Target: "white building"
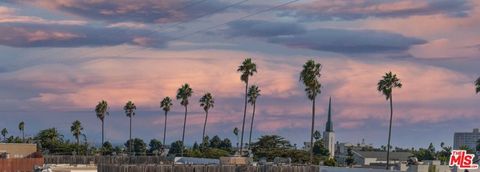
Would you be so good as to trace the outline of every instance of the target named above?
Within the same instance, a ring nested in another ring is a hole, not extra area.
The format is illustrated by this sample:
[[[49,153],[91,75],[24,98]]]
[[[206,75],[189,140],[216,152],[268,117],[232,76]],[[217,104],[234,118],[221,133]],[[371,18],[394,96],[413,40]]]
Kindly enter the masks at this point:
[[[478,128],[473,129],[473,132],[455,132],[454,135],[454,140],[453,149],[457,149],[462,146],[465,145],[469,147],[470,149],[475,150],[476,148],[477,142],[480,138],[480,133]]]
[[[324,146],[329,150],[330,156],[332,159],[335,155],[335,134],[333,128],[333,124],[331,118],[331,96],[329,100],[328,115],[328,119],[326,123],[326,128],[323,134]]]

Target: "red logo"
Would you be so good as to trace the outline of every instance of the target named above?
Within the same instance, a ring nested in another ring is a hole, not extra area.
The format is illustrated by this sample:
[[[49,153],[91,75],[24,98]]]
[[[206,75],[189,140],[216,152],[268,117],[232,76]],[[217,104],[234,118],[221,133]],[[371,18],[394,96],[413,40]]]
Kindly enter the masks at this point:
[[[449,166],[455,166],[455,165],[460,169],[476,169],[478,168],[478,164],[474,164],[473,161],[473,160],[475,156],[474,154],[466,154],[468,153],[464,150],[453,150],[450,157]]]

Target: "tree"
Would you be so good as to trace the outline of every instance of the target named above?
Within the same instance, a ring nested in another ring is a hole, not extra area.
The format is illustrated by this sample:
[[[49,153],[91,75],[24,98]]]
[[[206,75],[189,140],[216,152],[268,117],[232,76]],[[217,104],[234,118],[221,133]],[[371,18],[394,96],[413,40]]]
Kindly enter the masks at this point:
[[[264,135],[259,138],[257,142],[252,145],[254,148],[255,149],[267,149],[286,148],[290,148],[292,147],[289,141],[282,137],[277,135]]]
[[[331,158],[329,158],[325,160],[324,163],[325,166],[336,166],[336,162],[335,159]]]
[[[473,149],[466,145],[463,145],[458,148],[461,150],[465,150],[468,152],[466,153],[472,154],[474,152]]]
[[[174,155],[176,156],[180,155],[181,152],[183,152],[183,145],[182,141],[178,140],[179,141],[176,141],[172,143],[171,144],[168,154]]]
[[[242,126],[241,134],[240,147],[240,154],[242,154],[243,144],[244,129],[246,117],[247,105],[247,99],[249,78],[250,76],[254,76],[252,75],[257,72],[256,65],[250,58],[246,58],[248,59],[245,59],[239,67],[238,66],[237,72],[241,72],[241,76],[240,78],[245,84],[245,91],[244,108],[244,112]]]
[[[231,151],[232,149],[232,145],[231,141],[227,138],[225,138],[221,143],[219,148],[224,150]]]
[[[99,102],[96,107],[95,110],[97,118],[99,118],[101,120],[102,134],[102,145],[104,142],[104,120],[107,115],[109,115],[108,108],[108,103],[104,100],[103,100]]]
[[[79,137],[81,136],[83,128],[81,125],[81,122],[77,120],[76,120],[72,123],[72,127],[71,125],[70,130],[73,136],[75,137],[77,146],[79,146],[80,140],[79,142]]]
[[[392,93],[394,88],[401,88],[402,84],[395,74],[391,73],[393,72],[387,72],[378,83],[377,86],[377,90],[383,94],[386,98],[386,100],[390,100],[390,113],[389,132],[388,136],[387,153],[387,160],[386,169],[389,169],[390,155],[390,150],[391,130],[392,126],[393,108],[393,93]]]
[[[151,139],[149,143],[149,148],[148,152],[154,154],[152,153],[159,152],[162,148],[162,142],[158,141],[160,140],[155,139]]]
[[[313,145],[313,151],[314,155],[327,156],[330,154],[328,149],[326,148],[324,144],[323,139],[319,139],[315,141]]]
[[[112,145],[111,143],[107,141],[108,142],[103,143],[102,148],[102,155],[110,155],[112,154],[114,150]]]
[[[250,149],[252,133],[253,129],[253,125],[255,116],[256,102],[257,98],[260,96],[260,92],[261,90],[255,85],[253,85],[249,88],[248,93],[248,103],[250,103],[253,107],[252,117],[251,122],[249,138],[249,142],[248,143]]]
[[[165,118],[164,123],[164,130],[163,139],[163,143],[167,143],[165,141],[166,137],[167,121],[167,114],[170,110],[172,105],[173,105],[171,98],[167,96],[168,97],[166,97],[162,100],[160,104],[160,109],[161,107],[164,111],[165,113],[164,120]]]
[[[209,147],[212,148],[220,148],[220,147],[222,143],[222,140],[218,137],[220,136],[215,135],[210,141]]]
[[[133,145],[132,149],[134,154],[136,154],[145,155],[147,150],[147,146],[145,142],[142,139],[136,138],[128,140],[124,145],[127,146]]]
[[[123,108],[127,117],[129,117],[130,121],[129,134],[129,140],[132,140],[132,117],[135,116],[135,112],[136,108],[135,104],[131,101],[128,101],[124,107],[125,108]],[[133,149],[132,145],[129,145],[128,144],[129,150],[129,152],[132,152],[132,147]],[[130,142],[130,144],[136,144],[134,142]],[[136,145],[133,145],[134,147]]]
[[[237,141],[236,146],[237,144],[237,149],[239,149],[239,137],[238,139],[239,130],[236,126],[233,130],[233,132],[236,137]]]
[[[204,110],[206,114],[205,119],[203,130],[202,139],[203,140],[205,136],[206,127],[208,116],[209,109],[214,107],[214,99],[211,93],[206,93],[204,96],[203,95],[199,101],[200,102],[200,106],[203,107]]]
[[[47,128],[49,129],[42,130],[35,136],[34,140],[35,140],[40,144],[42,149],[44,150],[48,150],[52,152],[55,152],[55,148],[60,144],[63,142],[63,135],[60,134],[56,128]]]
[[[349,146],[347,149],[347,159],[346,157],[345,162],[348,166],[352,167],[351,166],[355,164],[355,162],[353,156],[354,156],[352,150],[351,146],[350,148]]]
[[[321,133],[317,130],[314,132],[314,139],[318,141],[321,137]]]
[[[315,100],[317,96],[317,95],[321,93],[321,84],[319,80],[320,76],[321,76],[320,72],[322,67],[320,63],[317,63],[313,60],[309,60],[303,65],[303,69],[300,74],[300,81],[302,81],[305,86],[305,91],[307,95],[308,99],[312,101],[312,118],[311,123],[312,121],[310,143],[313,143],[315,119]],[[312,164],[313,162],[313,146],[311,146],[310,149],[310,160]]]
[[[181,143],[182,145],[181,154],[179,155],[183,156],[183,152],[185,132],[187,116],[189,100],[187,99],[192,96],[193,92],[192,88],[190,88],[189,84],[186,83],[180,87],[177,91],[176,99],[181,101],[180,103],[185,109],[184,122],[182,135],[182,139]]]
[[[480,91],[480,76],[475,82],[476,90],[477,95]]]
[[[25,125],[24,121],[21,121],[18,126],[19,131],[22,133],[22,142],[25,143],[25,134],[24,133]]]
[[[475,142],[477,143],[476,146],[476,151],[480,151],[480,139],[479,139]]]
[[[8,130],[5,128],[4,127],[1,131],[1,135],[4,137],[4,141],[6,141],[6,137],[8,134]]]

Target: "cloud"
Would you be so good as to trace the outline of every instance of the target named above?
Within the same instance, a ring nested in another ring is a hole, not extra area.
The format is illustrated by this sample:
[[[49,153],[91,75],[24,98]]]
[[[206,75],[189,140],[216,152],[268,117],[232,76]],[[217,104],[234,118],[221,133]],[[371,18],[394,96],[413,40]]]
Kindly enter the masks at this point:
[[[0,6],[0,16],[5,15],[9,15],[14,13],[15,11],[14,9],[3,6]]]
[[[309,21],[342,20],[356,20],[374,17],[381,18],[401,18],[413,16],[435,15],[439,14],[450,17],[466,17],[472,8],[469,1],[465,0],[455,1],[444,0],[430,1],[417,1],[413,0],[401,1],[376,1],[372,0],[358,1],[350,1],[346,0],[334,1],[325,1],[317,0],[312,2],[296,5],[282,9],[279,13],[280,16],[292,16],[302,21]]]
[[[109,46],[125,44],[135,45],[149,47],[155,47],[160,48],[165,47],[169,39],[167,36],[149,31],[145,30],[138,30],[115,28],[106,28],[87,26],[81,26],[46,24],[33,24],[13,23],[15,24],[0,25],[0,34],[5,35],[0,38],[0,44],[2,45],[14,47],[67,47],[90,46]]]
[[[294,23],[265,21],[257,20],[239,20],[241,21],[236,21],[228,24],[229,30],[226,31],[229,36],[238,36],[261,37],[267,37],[287,35],[297,34],[301,34],[306,32],[305,28],[298,24]]]
[[[212,12],[226,5],[220,1],[202,1],[172,0],[161,1],[149,0],[129,1],[131,0],[118,0],[114,1],[106,0],[87,1],[65,0],[42,0],[34,1],[22,0],[20,1],[9,1],[13,3],[23,3],[32,5],[43,8],[65,12],[74,15],[96,20],[101,20],[114,23],[119,22],[161,23],[168,23],[186,21],[201,15]]]
[[[328,51],[342,53],[366,53],[389,52],[399,52],[407,50],[413,45],[422,44],[427,43],[424,40],[416,38],[407,37],[399,34],[387,32],[371,30],[354,30],[332,29],[317,29],[303,34],[298,35],[273,37],[269,39],[269,42],[279,44],[285,45],[289,47],[310,49],[322,51]]]
[[[306,30],[300,25],[296,24],[275,22],[255,20],[248,20],[246,21],[241,21],[230,24],[225,32],[230,36],[244,36],[258,38],[266,38],[267,42],[283,45],[294,48],[300,48],[349,54],[352,53],[370,53],[393,52],[402,52],[408,50],[411,46],[426,43],[424,40],[416,38],[407,37],[400,34],[382,31],[372,30],[353,30],[339,29],[323,28],[312,30]]]

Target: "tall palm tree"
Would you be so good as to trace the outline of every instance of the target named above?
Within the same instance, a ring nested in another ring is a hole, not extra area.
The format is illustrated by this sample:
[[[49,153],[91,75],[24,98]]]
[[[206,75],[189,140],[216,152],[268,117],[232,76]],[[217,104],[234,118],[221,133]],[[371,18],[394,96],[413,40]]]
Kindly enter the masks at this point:
[[[480,76],[475,82],[476,90],[477,95],[480,91]]]
[[[237,141],[237,145],[236,143],[237,147],[237,151],[239,148],[239,137],[238,139],[239,131],[239,130],[236,126],[233,130],[234,136],[235,134]]]
[[[8,130],[5,128],[4,127],[1,131],[1,135],[3,136],[4,140],[5,141],[6,141],[6,137],[8,133]]]
[[[192,96],[193,92],[192,88],[190,88],[189,84],[186,83],[180,87],[177,91],[176,99],[181,101],[180,103],[185,109],[184,123],[183,127],[182,138],[181,152],[181,156],[183,156],[184,148],[184,141],[185,131],[187,116],[189,100],[187,99]]]
[[[208,116],[209,109],[214,107],[214,99],[211,93],[206,93],[205,95],[200,98],[199,103],[200,101],[200,106],[203,107],[204,110],[206,114],[205,119],[203,130],[202,139],[203,140],[205,139],[205,135],[206,127]]]
[[[248,90],[248,101],[253,107],[253,109],[251,123],[249,136],[249,140],[248,144],[250,149],[251,147],[251,140],[253,128],[253,126],[255,115],[256,104],[257,96],[258,98],[261,94],[260,93],[261,90],[260,90],[257,85],[252,85]]]
[[[130,142],[129,149],[130,153],[132,153],[132,142],[133,144],[132,135],[132,117],[135,116],[135,112],[136,108],[135,104],[131,101],[128,101],[124,107],[125,108],[123,108],[127,117],[129,117],[130,121],[129,134],[129,144]]]
[[[389,167],[389,162],[390,158],[389,155],[390,151],[391,129],[392,125],[393,109],[393,95],[392,93],[394,88],[401,88],[402,84],[395,74],[391,73],[393,72],[387,72],[378,83],[377,86],[377,90],[383,94],[386,98],[386,100],[390,100],[390,113],[389,132],[388,136],[387,155],[387,164],[386,169],[390,168]]]
[[[253,74],[257,72],[256,65],[250,58],[246,58],[248,59],[245,59],[239,67],[238,66],[237,72],[241,72],[241,76],[240,78],[245,84],[245,90],[244,109],[244,113],[242,127],[241,133],[240,150],[240,154],[242,154],[243,144],[244,129],[246,117],[247,105],[247,99],[248,89],[249,77],[252,76],[253,76]]]
[[[104,120],[107,115],[109,115],[108,108],[108,103],[104,100],[102,100],[96,105],[95,110],[97,118],[101,120],[102,134],[102,141],[101,145],[103,145],[104,141]]]
[[[163,142],[163,146],[164,145],[167,143],[165,142],[166,136],[167,118],[167,114],[170,110],[172,105],[173,105],[172,100],[171,98],[167,96],[168,97],[166,97],[162,100],[160,104],[160,108],[162,108],[163,109],[165,113],[164,118],[165,119],[164,126]]]
[[[18,128],[22,134],[22,142],[26,143],[25,142],[25,134],[24,133],[25,125],[24,121],[21,121],[18,126]]]
[[[317,95],[321,93],[321,84],[319,80],[320,76],[321,76],[320,72],[322,67],[320,63],[317,63],[313,60],[309,60],[303,65],[303,69],[300,74],[300,81],[302,81],[305,86],[305,91],[307,95],[308,99],[312,101],[312,119],[310,143],[311,143],[310,150],[310,162],[313,163],[313,140],[314,136],[315,114],[315,102]]]
[[[70,128],[72,135],[75,137],[77,146],[78,146],[80,141],[79,138],[82,134],[83,127],[82,126],[80,121],[76,120],[72,123],[72,126]]]

